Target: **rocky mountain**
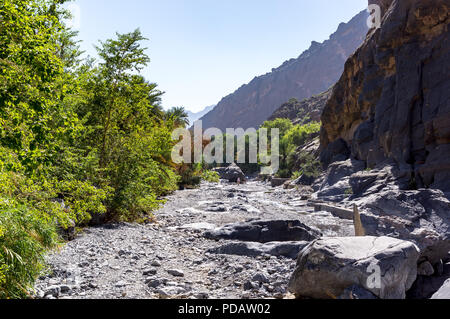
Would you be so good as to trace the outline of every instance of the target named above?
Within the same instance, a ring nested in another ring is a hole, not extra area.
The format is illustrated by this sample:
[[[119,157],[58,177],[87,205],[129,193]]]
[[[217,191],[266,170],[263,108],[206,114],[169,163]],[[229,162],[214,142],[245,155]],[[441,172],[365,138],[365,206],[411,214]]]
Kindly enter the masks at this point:
[[[278,118],[282,118],[289,119],[295,124],[302,122],[315,121],[320,122],[322,113],[324,108],[330,97],[332,92],[332,87],[325,92],[303,100],[299,101],[296,99],[292,99],[285,103],[278,109],[272,114],[268,120],[274,120]]]
[[[419,276],[410,293],[415,297],[428,297],[439,288],[431,275],[442,276],[442,260],[448,259],[450,248],[450,54],[449,10],[450,4],[448,0],[372,0],[368,3],[380,4],[383,15],[381,27],[370,30],[365,42],[346,62],[344,73],[335,86],[322,115],[321,148],[321,161],[328,171],[313,186],[319,200],[337,202],[350,208],[355,205],[361,209],[361,219],[367,235],[393,237],[415,243],[419,249]]]
[[[216,105],[211,105],[213,106],[209,106],[203,109],[202,111],[196,112],[187,111],[188,117],[188,118],[190,125],[193,125],[194,122],[198,120],[212,110],[213,110]]]
[[[448,0],[425,1],[415,0],[393,1],[379,0],[385,13],[381,29],[372,29],[365,42],[347,62],[344,73],[335,87],[322,116],[323,128],[321,140],[323,159],[326,163],[331,163],[336,155],[351,155],[356,159],[364,161],[368,167],[372,168],[387,162],[393,162],[404,178],[403,187],[414,186],[418,188],[429,187],[450,191],[450,76],[450,51],[449,10],[450,4]]]
[[[325,91],[337,81],[342,73],[345,61],[364,40],[368,30],[366,21],[369,14],[364,10],[347,23],[340,24],[337,30],[329,39],[322,43],[313,42],[310,48],[295,59],[291,59],[269,73],[254,79],[248,84],[241,87],[235,92],[222,99],[214,109],[202,118],[204,128],[215,127],[222,129],[243,127],[244,128],[257,127],[270,117],[273,112],[283,103],[292,98],[302,100]]]

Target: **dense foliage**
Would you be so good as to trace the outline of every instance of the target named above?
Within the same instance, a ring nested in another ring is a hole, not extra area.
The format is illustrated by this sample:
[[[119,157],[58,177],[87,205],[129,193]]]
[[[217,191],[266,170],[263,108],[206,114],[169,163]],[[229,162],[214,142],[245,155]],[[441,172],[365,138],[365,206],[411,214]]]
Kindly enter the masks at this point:
[[[99,60],[83,60],[75,38],[77,34],[62,23],[68,15],[61,6],[67,0],[0,0],[0,298],[18,298],[27,296],[35,278],[43,268],[43,253],[58,244],[57,232],[73,225],[87,225],[94,216],[106,220],[143,221],[151,216],[151,212],[162,203],[161,196],[179,188],[181,167],[171,163],[171,152],[173,145],[171,134],[174,128],[187,125],[187,114],[181,107],[164,112],[160,104],[161,92],[154,83],[148,82],[140,73],[150,61],[142,44],[145,39],[139,30],[126,34],[119,34],[114,38],[101,43],[97,48]],[[201,170],[194,172],[202,178],[214,181],[214,176]],[[193,172],[186,172],[186,180]]]
[[[288,119],[281,119],[279,118],[272,121],[267,121],[263,123],[262,127],[268,129],[269,133],[272,128],[278,128],[280,133],[279,149],[280,157],[280,168],[277,174],[280,177],[284,178],[297,177],[304,174],[308,176],[315,177],[319,174],[320,170],[319,162],[314,159],[311,155],[305,154],[297,151],[304,145],[320,132],[321,123],[311,122],[307,124],[301,124],[295,125]],[[296,163],[301,163],[301,168],[296,167]]]

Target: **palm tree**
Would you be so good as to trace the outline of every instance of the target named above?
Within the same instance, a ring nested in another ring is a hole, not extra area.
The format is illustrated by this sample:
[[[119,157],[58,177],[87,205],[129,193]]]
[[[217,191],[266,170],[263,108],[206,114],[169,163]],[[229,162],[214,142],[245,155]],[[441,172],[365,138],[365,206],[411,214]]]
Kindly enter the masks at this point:
[[[167,111],[166,112],[165,116],[166,120],[169,120],[173,121],[173,122],[176,127],[185,127],[189,125],[189,120],[188,118],[189,116],[186,111],[183,107],[173,107],[173,108]]]

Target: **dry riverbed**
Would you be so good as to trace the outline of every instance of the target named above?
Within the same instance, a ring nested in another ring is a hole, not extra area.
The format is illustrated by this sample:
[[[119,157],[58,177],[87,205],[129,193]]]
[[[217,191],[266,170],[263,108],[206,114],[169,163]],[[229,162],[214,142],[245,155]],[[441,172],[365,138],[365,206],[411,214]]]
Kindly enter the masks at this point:
[[[213,250],[231,242],[227,240],[213,240],[205,238],[204,232],[213,229],[238,222],[277,220],[299,221],[312,228],[321,231],[324,236],[350,236],[353,230],[352,221],[339,219],[326,212],[316,212],[303,201],[298,190],[286,190],[258,182],[250,182],[244,185],[203,183],[199,189],[179,191],[168,197],[165,206],[155,213],[158,223],[149,225],[121,224],[87,229],[74,240],[66,244],[61,250],[48,256],[48,274],[40,278],[36,286],[36,295],[41,298],[74,298],[99,299],[134,298],[283,298],[296,263],[295,259],[270,253],[250,254],[246,256],[217,254]]]

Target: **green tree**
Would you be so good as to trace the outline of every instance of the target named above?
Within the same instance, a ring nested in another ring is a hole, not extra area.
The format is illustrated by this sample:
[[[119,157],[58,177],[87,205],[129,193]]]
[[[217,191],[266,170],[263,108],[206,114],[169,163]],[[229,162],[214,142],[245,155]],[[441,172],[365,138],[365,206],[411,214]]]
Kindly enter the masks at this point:
[[[165,116],[166,120],[172,121],[175,126],[178,127],[185,127],[189,125],[189,116],[186,111],[183,107],[174,107],[172,108],[166,112]]]
[[[284,136],[293,126],[292,122],[288,119],[284,119],[278,118],[272,121],[265,121],[261,127],[261,128],[265,128],[268,129],[269,133],[269,137],[270,137],[270,133],[272,128],[278,128],[279,130],[279,136],[281,140]]]
[[[156,84],[147,82],[139,73],[150,60],[141,44],[145,39],[139,30],[126,34],[117,34],[117,38],[101,43],[97,48],[101,60],[98,67],[86,70],[80,76],[82,88],[80,95],[75,98],[77,114],[87,128],[85,138],[80,140],[80,147],[89,151],[93,158],[98,158],[98,167],[93,169],[96,178],[96,184],[112,189],[112,196],[108,204],[108,210],[112,218],[132,219],[140,214],[148,213],[159,205],[157,197],[176,188],[176,176],[172,169],[171,156],[171,133],[176,123],[172,120],[166,120],[160,106],[160,98],[163,93],[158,90]]]

